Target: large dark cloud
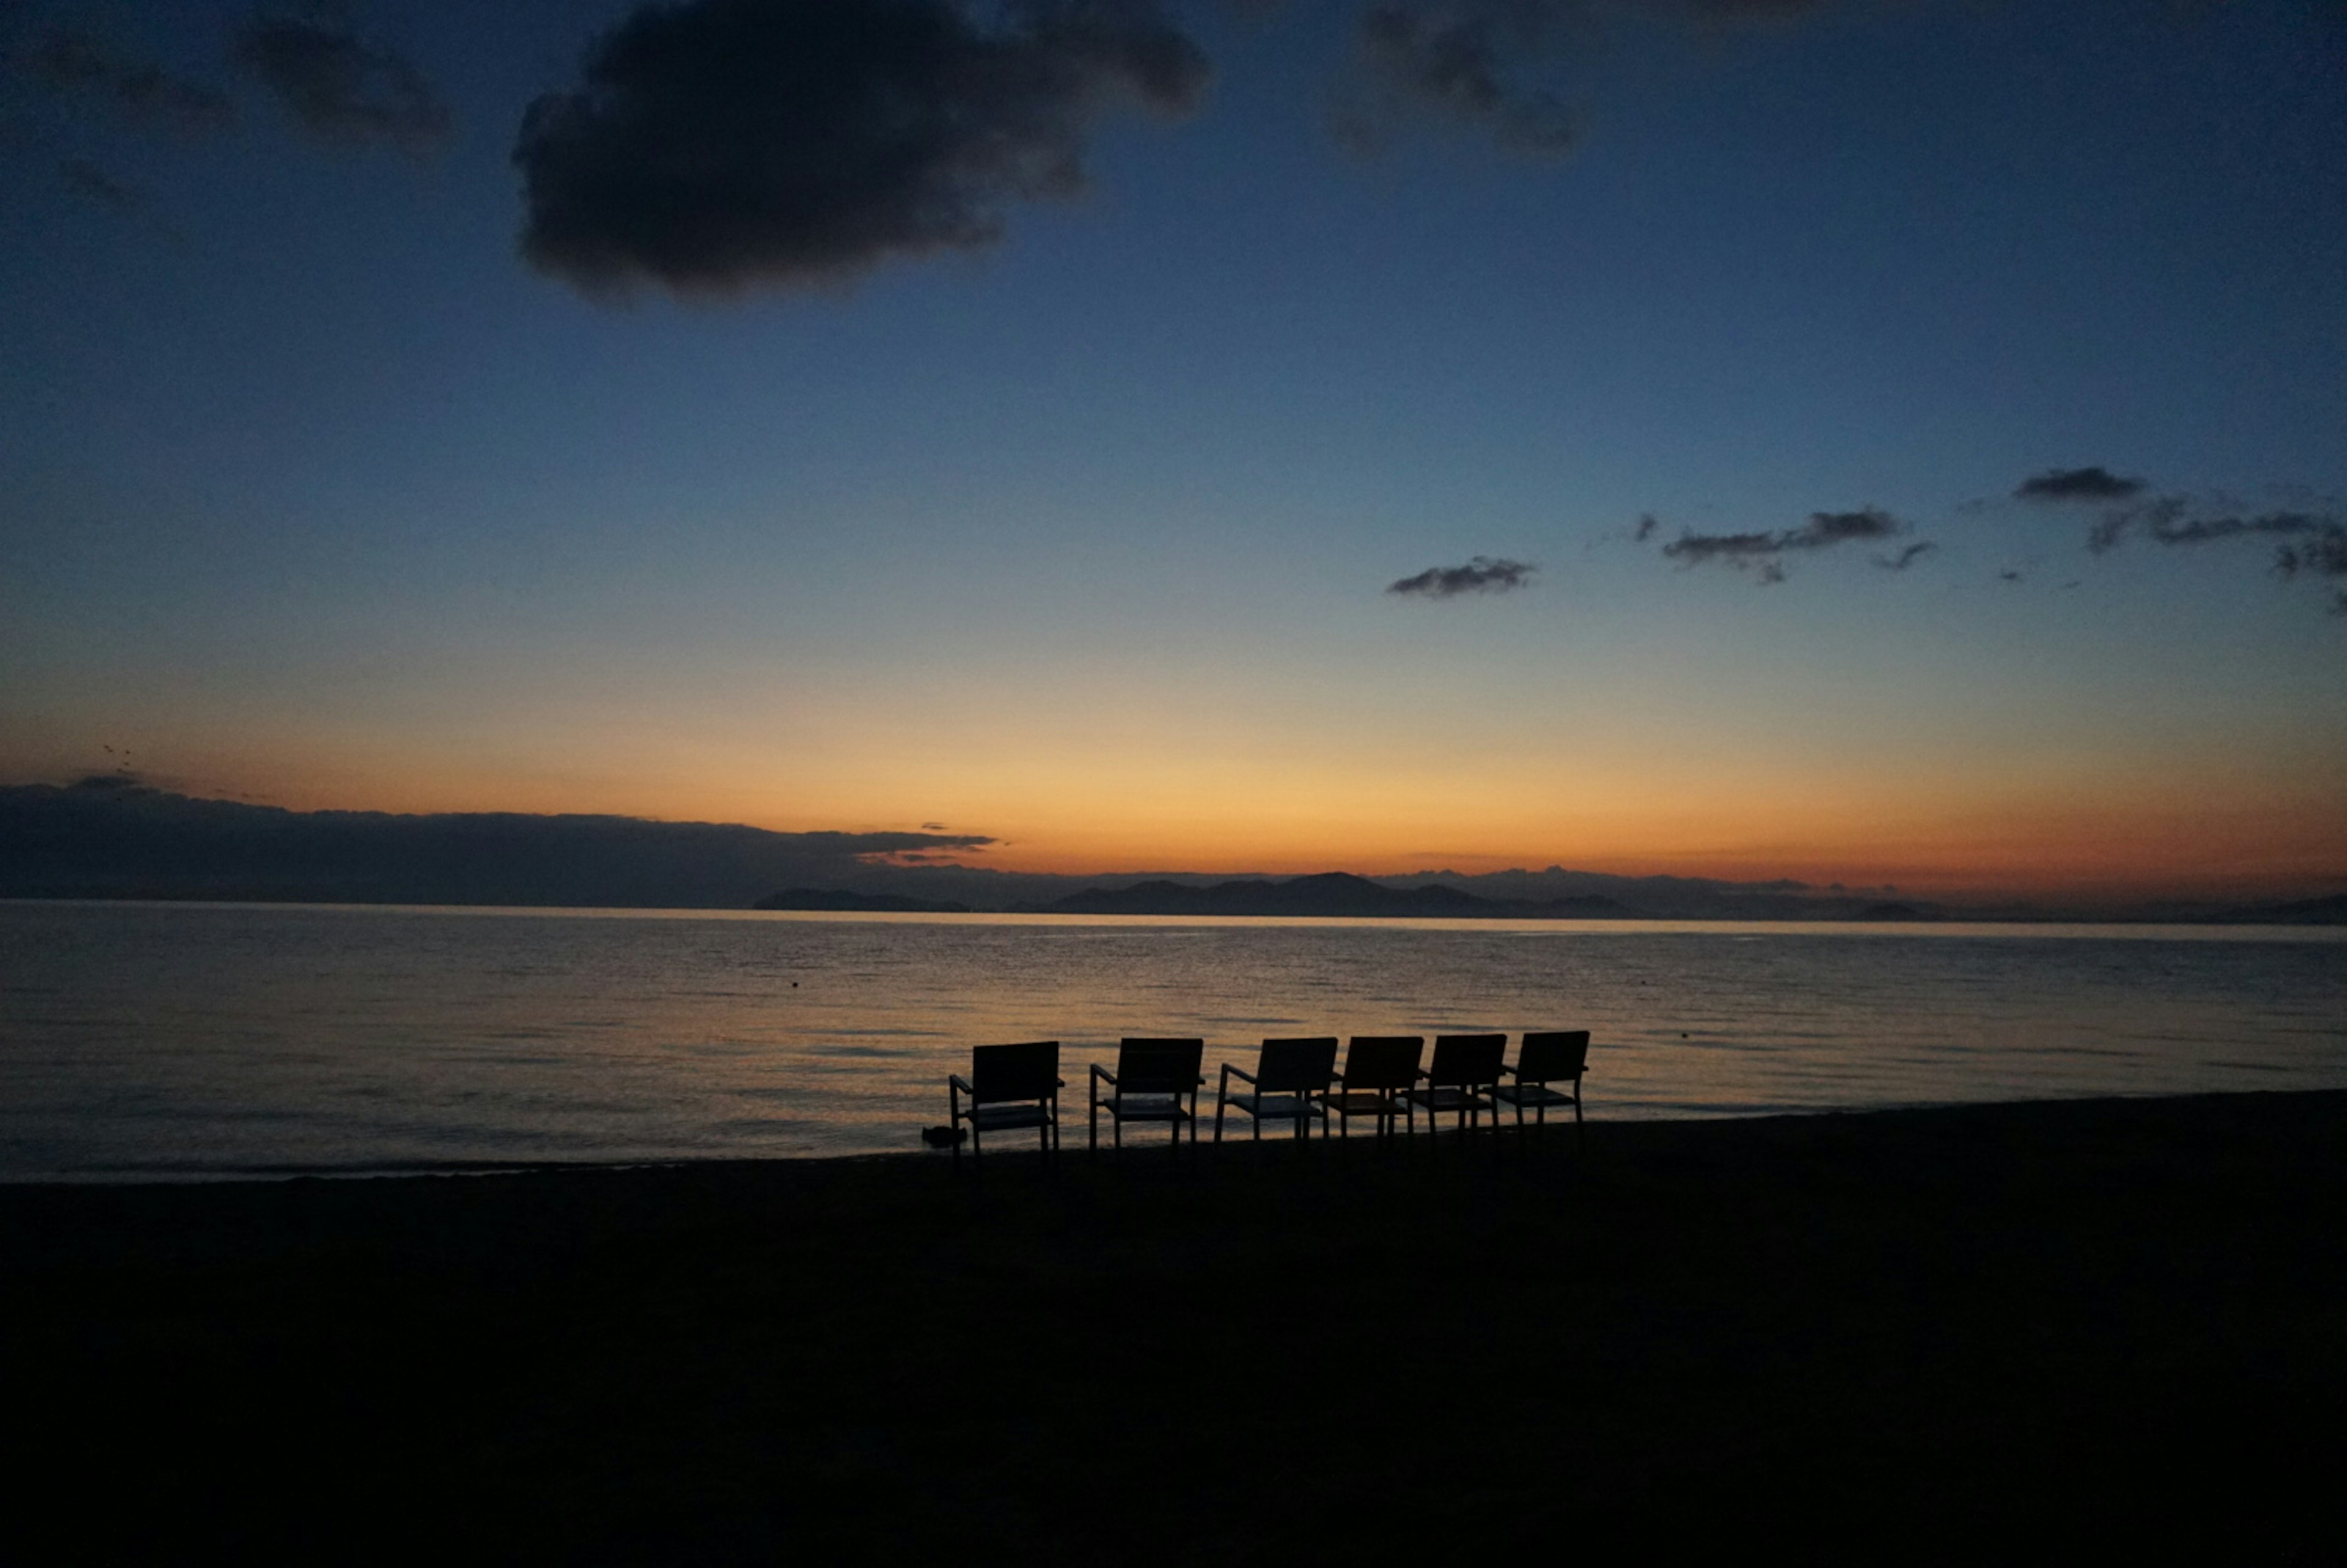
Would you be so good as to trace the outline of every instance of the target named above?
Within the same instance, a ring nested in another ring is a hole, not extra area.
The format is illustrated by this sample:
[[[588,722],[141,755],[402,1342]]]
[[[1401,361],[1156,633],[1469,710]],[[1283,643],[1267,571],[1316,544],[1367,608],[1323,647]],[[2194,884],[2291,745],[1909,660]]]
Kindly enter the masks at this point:
[[[346,145],[386,143],[415,153],[444,140],[454,125],[450,112],[418,69],[403,56],[322,18],[261,15],[249,21],[237,36],[237,55],[286,108],[301,128],[323,141]]]
[[[53,90],[86,94],[102,100],[129,118],[189,135],[228,129],[236,122],[233,106],[220,91],[171,76],[153,64],[126,57],[84,33],[61,28],[46,31],[23,56],[25,71],[36,81]]]
[[[1120,99],[1173,117],[1198,104],[1210,74],[1204,54],[1146,0],[1017,0],[986,24],[958,0],[693,0],[639,8],[594,47],[580,87],[543,96],[528,108],[514,156],[525,180],[527,216],[520,247],[531,264],[592,293],[620,293],[647,283],[690,294],[825,283],[855,276],[890,256],[988,246],[1001,236],[1010,202],[1080,194],[1086,139],[1099,114]]]
[[[1462,594],[1504,592],[1525,587],[1537,566],[1507,559],[1479,556],[1461,566],[1431,568],[1388,585],[1387,593],[1396,595],[1447,600]]]
[[[2027,501],[2063,503],[2101,503],[2125,501],[2140,495],[2146,487],[2141,479],[2116,476],[2098,465],[2081,468],[2048,470],[2024,480],[2014,492],[2016,498]]]
[[[1786,530],[1701,534],[1686,531],[1660,548],[1664,556],[1688,567],[1721,560],[1752,573],[1763,583],[1778,583],[1786,579],[1782,558],[1789,552],[1819,550],[1851,542],[1889,540],[1908,531],[1907,525],[1882,508],[1869,507],[1844,512],[1813,512],[1802,526]],[[1901,571],[1932,546],[1920,541],[1894,558],[1876,558],[1876,564]],[[1643,538],[1652,532],[1644,518],[1636,538]]]
[[[557,905],[742,908],[784,887],[852,884],[916,856],[977,851],[995,842],[982,835],[899,832],[776,833],[743,825],[657,822],[616,816],[292,811],[228,801],[198,799],[146,786],[133,774],[99,774],[64,789],[42,785],[0,788],[0,897],[210,897],[358,902]]]

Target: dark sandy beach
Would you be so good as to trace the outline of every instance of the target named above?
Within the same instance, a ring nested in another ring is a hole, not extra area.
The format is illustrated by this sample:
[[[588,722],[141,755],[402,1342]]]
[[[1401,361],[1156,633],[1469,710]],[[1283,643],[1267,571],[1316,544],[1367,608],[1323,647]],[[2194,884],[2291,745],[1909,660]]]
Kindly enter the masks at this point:
[[[1569,1143],[1224,1146],[1176,1165],[1153,1136],[1116,1161],[991,1155],[980,1183],[943,1157],[189,1186],[0,1188],[11,1535],[72,1561],[437,1553],[659,1562],[1044,1556],[1225,1562],[1454,1558],[1493,1552],[1848,1555],[1890,1560],[2338,1561],[2347,1359],[2347,1093],[2052,1103],[1705,1123],[1592,1124],[1584,1158]]]

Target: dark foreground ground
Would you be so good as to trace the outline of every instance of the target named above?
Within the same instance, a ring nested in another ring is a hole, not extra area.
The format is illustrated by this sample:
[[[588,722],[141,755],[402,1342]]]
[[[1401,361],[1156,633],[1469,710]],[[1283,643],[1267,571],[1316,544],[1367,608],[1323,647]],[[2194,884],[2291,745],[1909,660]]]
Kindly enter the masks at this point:
[[[956,1178],[946,1158],[169,1188],[0,1188],[0,1368],[10,1556],[79,1560],[483,1555],[657,1562],[1036,1557],[1268,1562],[1580,1553],[1971,1561],[2342,1562],[2347,1486],[2347,1094],[2065,1103],[1719,1123],[1593,1125],[1584,1160],[1559,1145],[1225,1147],[1177,1168],[1153,1139],[1116,1163],[990,1157],[984,1183]]]

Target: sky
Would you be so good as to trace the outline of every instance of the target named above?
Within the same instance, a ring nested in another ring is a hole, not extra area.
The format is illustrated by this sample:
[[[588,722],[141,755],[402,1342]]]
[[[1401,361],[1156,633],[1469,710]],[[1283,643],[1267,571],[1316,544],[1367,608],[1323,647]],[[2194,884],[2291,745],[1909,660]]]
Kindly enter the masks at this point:
[[[1973,893],[2312,896],[2347,890],[2347,15],[2335,0],[566,0],[307,5],[14,0],[0,20],[0,784],[126,771],[166,789],[313,810],[581,812],[988,840],[954,857],[1015,870],[1399,871],[1542,866]]]

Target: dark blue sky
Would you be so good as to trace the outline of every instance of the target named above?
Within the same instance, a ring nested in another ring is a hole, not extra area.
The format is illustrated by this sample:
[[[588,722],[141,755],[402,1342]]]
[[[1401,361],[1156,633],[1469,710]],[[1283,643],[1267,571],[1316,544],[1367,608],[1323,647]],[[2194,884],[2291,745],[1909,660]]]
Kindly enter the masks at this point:
[[[526,106],[576,88],[625,4],[355,5],[322,11],[54,3],[8,7],[0,167],[12,220],[0,241],[0,770],[19,780],[130,764],[179,786],[303,805],[598,810],[855,830],[942,823],[1008,840],[996,863],[1072,869],[1548,865],[1907,883],[2321,886],[2347,876],[2347,7],[2328,4],[1816,4],[1758,23],[1695,2],[1388,8],[1419,52],[1365,51],[1361,5],[1058,7],[1059,19],[1170,32],[1212,65],[1203,95],[1147,94],[1081,53],[1077,97],[1043,100],[1089,176],[1082,195],[1037,201],[969,182],[1002,234],[979,247],[855,246],[770,212],[731,293],[595,293],[595,280],[524,263]],[[750,94],[739,146],[825,170],[852,167],[853,138],[824,118],[806,5],[724,0],[775,46],[727,83],[678,76],[685,114]],[[665,196],[636,178],[662,148],[579,146],[600,179],[628,156],[633,235]],[[1443,599],[1388,585],[1479,559],[1529,566]],[[2099,467],[2117,487],[2097,499],[2017,500],[2029,476]],[[1053,37],[1034,18],[930,4],[984,40]],[[1570,147],[1525,149],[1523,127],[1572,128]],[[325,47],[287,64],[255,40]]]

